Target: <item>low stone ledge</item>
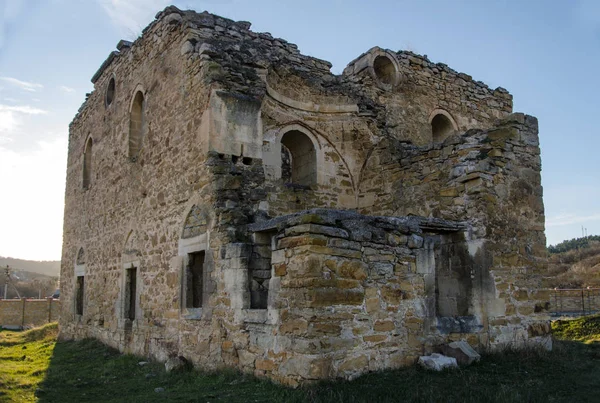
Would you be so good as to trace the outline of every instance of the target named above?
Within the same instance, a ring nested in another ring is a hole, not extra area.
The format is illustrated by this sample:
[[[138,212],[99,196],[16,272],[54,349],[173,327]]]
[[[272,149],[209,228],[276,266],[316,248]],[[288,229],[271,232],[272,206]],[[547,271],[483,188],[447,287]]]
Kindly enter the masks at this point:
[[[322,230],[318,233],[345,238],[345,236],[334,235],[322,231],[336,231],[333,229],[323,230],[328,227],[341,227],[352,232],[353,227],[362,226],[369,226],[386,230],[393,230],[404,234],[421,233],[425,231],[436,232],[455,232],[467,229],[468,225],[464,222],[459,222],[441,219],[416,216],[397,217],[389,216],[366,216],[351,210],[325,209],[311,209],[248,225],[248,229],[253,232],[278,231],[299,227],[298,229],[308,229],[304,232],[313,232],[310,230]]]

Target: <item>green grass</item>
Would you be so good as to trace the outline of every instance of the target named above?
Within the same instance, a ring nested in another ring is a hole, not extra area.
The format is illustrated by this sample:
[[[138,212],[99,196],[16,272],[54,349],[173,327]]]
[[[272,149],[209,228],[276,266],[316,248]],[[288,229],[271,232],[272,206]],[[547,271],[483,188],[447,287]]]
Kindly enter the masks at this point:
[[[122,354],[93,340],[74,342],[55,342],[56,326],[50,326],[26,332],[0,332],[0,401],[13,402],[30,401],[55,402],[329,402],[600,402],[600,344],[593,341],[600,338],[600,327],[597,316],[568,322],[555,322],[554,327],[559,340],[552,352],[529,350],[485,355],[480,363],[457,370],[435,373],[416,367],[368,374],[353,381],[325,382],[294,390],[230,371],[209,374],[191,370],[167,374],[162,364],[151,362],[144,366],[137,365],[141,358]],[[164,392],[155,392],[155,388],[164,388]]]
[[[56,341],[57,329],[57,324],[51,324],[24,332],[0,331],[0,401],[13,402],[29,402],[36,401],[34,393],[40,383],[44,378],[47,371]]]
[[[595,315],[569,320],[558,320],[553,323],[553,330],[555,337],[564,340],[571,340],[585,342],[585,343],[600,342],[600,315]]]

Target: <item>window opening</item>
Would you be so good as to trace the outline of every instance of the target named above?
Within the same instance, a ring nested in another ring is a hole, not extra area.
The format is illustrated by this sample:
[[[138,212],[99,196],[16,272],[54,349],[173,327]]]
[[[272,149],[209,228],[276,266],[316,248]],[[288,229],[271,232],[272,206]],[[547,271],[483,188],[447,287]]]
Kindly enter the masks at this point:
[[[107,87],[105,101],[106,99],[106,106],[109,106],[112,102],[114,98],[115,92],[115,82],[114,78],[115,77],[111,78]]]
[[[132,268],[126,269],[125,300],[125,318],[132,320],[136,319],[135,318],[137,289],[136,291],[137,281],[137,268]]]
[[[92,169],[92,149],[93,141],[91,137],[89,137],[86,143],[84,154],[83,169],[83,179],[82,184],[84,189],[88,189],[91,183]]]
[[[395,81],[396,73],[396,69],[392,61],[386,56],[377,56],[374,60],[373,64],[373,68],[376,76],[381,83],[389,85],[393,85]]]
[[[252,246],[252,252],[249,264],[249,281],[250,303],[250,309],[267,309],[268,305],[268,301],[269,285],[271,277],[272,244],[272,240],[276,233],[268,232],[264,233],[255,233],[255,242]]]
[[[453,125],[449,118],[442,114],[438,114],[431,120],[432,136],[434,142],[438,142],[442,141],[451,134],[453,133],[454,129]]]
[[[284,134],[281,140],[282,148],[282,177],[284,181],[289,179],[292,184],[310,186],[316,183],[317,176],[316,161],[316,152],[312,140],[305,134],[295,129]]]
[[[131,110],[130,117],[129,144],[129,157],[132,161],[136,161],[142,146],[144,123],[144,97],[141,91],[138,91],[135,96]]]
[[[205,251],[188,254],[188,262],[189,260],[186,276],[186,308],[201,308],[203,304],[203,277],[204,271]]]
[[[79,315],[83,315],[84,291],[84,276],[77,276],[76,289],[76,314]]]

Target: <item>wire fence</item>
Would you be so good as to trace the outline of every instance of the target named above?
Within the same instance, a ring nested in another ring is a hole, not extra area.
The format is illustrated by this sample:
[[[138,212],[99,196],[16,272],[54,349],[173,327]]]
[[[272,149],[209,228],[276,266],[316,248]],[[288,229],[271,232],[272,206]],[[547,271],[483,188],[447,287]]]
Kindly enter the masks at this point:
[[[600,313],[600,288],[586,288],[582,289],[556,289],[552,290],[551,301],[551,315],[557,317],[566,316],[575,317]]]

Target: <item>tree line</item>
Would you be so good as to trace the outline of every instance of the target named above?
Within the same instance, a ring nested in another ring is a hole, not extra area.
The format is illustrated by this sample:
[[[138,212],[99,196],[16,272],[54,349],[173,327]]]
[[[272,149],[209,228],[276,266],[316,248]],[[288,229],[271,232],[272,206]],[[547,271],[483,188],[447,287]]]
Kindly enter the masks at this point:
[[[599,241],[600,243],[600,235],[592,235],[584,237],[575,238],[561,242],[556,245],[550,245],[548,248],[549,253],[554,254],[562,253],[567,252],[571,250],[576,250],[584,248],[588,248],[592,242]]]

